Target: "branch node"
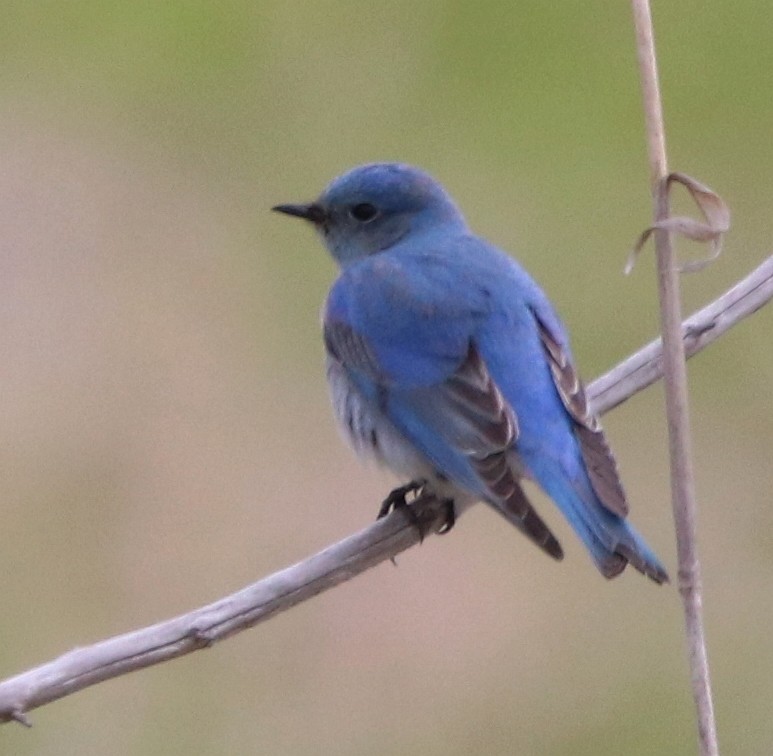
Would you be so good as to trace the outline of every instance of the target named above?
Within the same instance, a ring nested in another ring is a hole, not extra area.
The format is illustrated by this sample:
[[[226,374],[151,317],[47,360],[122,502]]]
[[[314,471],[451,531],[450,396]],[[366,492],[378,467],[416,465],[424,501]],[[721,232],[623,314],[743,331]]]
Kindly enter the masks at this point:
[[[25,713],[22,708],[18,707],[13,709],[9,714],[9,718],[14,721],[22,725],[27,728],[32,728],[32,723]]]
[[[700,593],[702,589],[702,583],[698,571],[698,565],[694,562],[693,564],[680,568],[678,572],[678,589],[681,595],[696,592]]]
[[[684,335],[685,339],[697,340],[706,333],[712,330],[716,327],[716,323],[712,321],[713,322],[697,323],[687,323],[684,330]]]
[[[194,626],[187,631],[185,637],[191,641],[195,648],[200,649],[209,648],[214,645],[215,639],[210,628],[205,628]]]

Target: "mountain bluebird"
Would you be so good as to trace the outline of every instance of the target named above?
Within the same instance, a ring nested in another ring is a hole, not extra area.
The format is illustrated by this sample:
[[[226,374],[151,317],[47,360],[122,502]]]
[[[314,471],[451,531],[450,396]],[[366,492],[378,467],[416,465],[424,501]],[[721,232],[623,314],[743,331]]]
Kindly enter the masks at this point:
[[[395,505],[410,490],[423,489],[449,503],[448,528],[462,509],[479,500],[485,501],[555,560],[563,557],[562,547],[524,495],[520,479],[534,480],[555,502],[587,548],[598,569],[607,579],[620,574],[629,563],[659,584],[668,580],[666,571],[638,533],[627,522],[628,506],[614,459],[573,364],[567,333],[544,292],[516,261],[470,231],[454,200],[425,172],[403,164],[382,163],[359,166],[335,179],[313,203],[280,205],[272,209],[309,220],[342,270],[328,294],[323,313],[328,380],[336,416],[356,452],[374,458],[411,483],[395,490],[384,504]]]

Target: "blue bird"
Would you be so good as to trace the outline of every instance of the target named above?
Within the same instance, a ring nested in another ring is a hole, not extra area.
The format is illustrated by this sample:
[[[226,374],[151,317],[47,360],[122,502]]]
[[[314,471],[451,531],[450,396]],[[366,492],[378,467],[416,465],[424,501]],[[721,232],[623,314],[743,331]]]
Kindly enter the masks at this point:
[[[544,292],[516,261],[470,231],[458,207],[440,184],[422,170],[403,164],[381,163],[359,166],[333,180],[314,203],[277,205],[274,210],[310,221],[341,268],[324,305],[323,320],[328,380],[336,417],[356,452],[374,458],[411,482],[393,492],[384,505],[395,505],[409,491],[421,488],[450,503],[448,528],[464,508],[483,499],[554,559],[563,559],[562,547],[525,496],[519,481],[533,479],[555,502],[586,547],[599,570],[608,579],[620,574],[629,563],[659,584],[669,580],[666,571],[638,533],[626,520],[628,505],[614,459],[573,364],[567,333]]]

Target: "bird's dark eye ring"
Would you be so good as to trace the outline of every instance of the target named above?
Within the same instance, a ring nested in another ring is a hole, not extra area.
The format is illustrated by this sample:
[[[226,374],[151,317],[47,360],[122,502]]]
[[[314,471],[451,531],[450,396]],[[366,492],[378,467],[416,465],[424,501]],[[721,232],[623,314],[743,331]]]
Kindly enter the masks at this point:
[[[367,202],[357,204],[351,207],[349,212],[352,217],[359,222],[366,223],[374,219],[378,214],[377,208],[373,205]]]

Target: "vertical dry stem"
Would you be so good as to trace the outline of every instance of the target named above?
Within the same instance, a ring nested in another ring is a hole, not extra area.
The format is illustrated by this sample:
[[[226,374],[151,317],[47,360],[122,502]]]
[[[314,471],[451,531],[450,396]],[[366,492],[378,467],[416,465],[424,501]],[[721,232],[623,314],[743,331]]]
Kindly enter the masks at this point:
[[[656,229],[654,236],[656,249],[662,334],[663,338],[666,405],[669,435],[672,499],[679,562],[678,581],[683,603],[693,695],[697,711],[700,753],[704,756],[715,756],[719,754],[703,623],[701,574],[696,544],[696,504],[689,422],[686,365],[681,329],[681,312],[678,268],[673,252],[669,232]],[[632,0],[637,46],[637,55],[642,87],[651,177],[655,223],[669,216],[668,194],[666,180],[668,174],[662,108],[659,90],[651,14],[648,0]]]

